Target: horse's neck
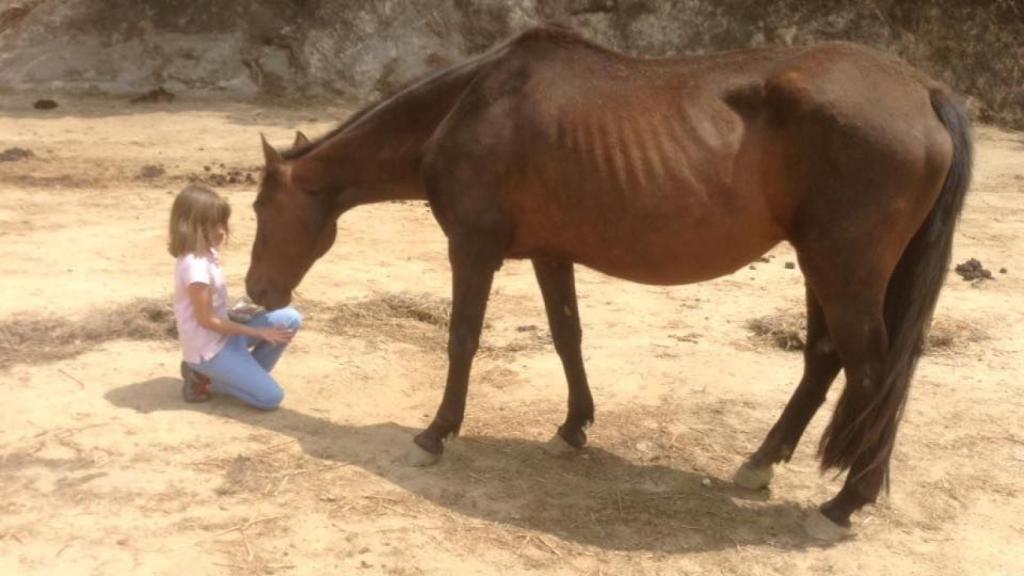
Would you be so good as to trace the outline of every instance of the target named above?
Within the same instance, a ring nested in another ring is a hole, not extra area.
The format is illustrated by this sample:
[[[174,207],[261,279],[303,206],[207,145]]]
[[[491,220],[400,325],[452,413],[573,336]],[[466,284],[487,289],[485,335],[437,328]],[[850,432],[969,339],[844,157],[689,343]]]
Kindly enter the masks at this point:
[[[419,164],[423,146],[450,111],[485,61],[481,58],[443,71],[358,114],[357,118],[303,157],[295,160],[295,166],[309,178],[316,180],[310,187],[321,189],[340,188],[339,204],[345,209],[364,204],[386,201],[427,199],[419,174]]]
[[[318,172],[327,181],[321,186],[328,188],[339,185],[340,202],[348,208],[371,203],[395,200],[414,200],[427,198],[418,175],[419,156],[422,145],[430,135],[430,131],[424,130],[410,132],[390,123],[367,119],[366,123],[337,137],[309,156],[309,160],[320,165]]]

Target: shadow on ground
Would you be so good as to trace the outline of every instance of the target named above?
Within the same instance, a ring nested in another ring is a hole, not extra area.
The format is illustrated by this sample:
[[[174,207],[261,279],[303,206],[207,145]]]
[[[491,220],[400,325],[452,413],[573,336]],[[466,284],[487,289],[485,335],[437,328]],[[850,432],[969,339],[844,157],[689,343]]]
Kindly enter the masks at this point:
[[[181,402],[179,379],[158,378],[114,389],[105,395],[113,405],[142,413],[194,410],[293,437],[309,457],[357,466],[437,505],[464,516],[547,533],[567,541],[613,550],[670,553],[703,552],[752,545],[798,550],[818,545],[803,534],[802,520],[806,511],[794,503],[768,501],[766,493],[753,494],[734,487],[730,482],[713,479],[705,486],[704,475],[659,465],[633,462],[595,446],[569,456],[550,455],[538,441],[490,436],[465,436],[450,444],[442,463],[428,468],[412,468],[405,463],[415,429],[390,422],[367,425],[347,425],[285,408],[272,413],[258,412],[226,398],[195,406]]]

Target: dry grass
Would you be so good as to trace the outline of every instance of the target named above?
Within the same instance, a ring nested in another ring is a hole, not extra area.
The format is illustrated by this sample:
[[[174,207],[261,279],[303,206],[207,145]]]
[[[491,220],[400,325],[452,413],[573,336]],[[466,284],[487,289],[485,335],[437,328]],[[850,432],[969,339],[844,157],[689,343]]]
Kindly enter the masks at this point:
[[[300,303],[309,327],[333,334],[349,337],[369,338],[373,340],[391,340],[419,346],[425,348],[435,348],[444,344],[450,319],[451,300],[426,294],[397,293],[378,294],[359,302],[330,305],[309,301]]]
[[[33,364],[60,360],[81,354],[112,340],[174,340],[177,336],[172,306],[169,299],[140,299],[112,307],[91,311],[79,319],[48,315],[32,315],[0,320],[0,370],[16,363]],[[361,302],[332,306],[310,301],[301,304],[312,328],[335,334],[393,340],[432,347],[443,343],[449,320],[450,300],[430,296],[399,293],[378,295]]]
[[[770,315],[748,320],[746,326],[751,333],[751,337],[758,346],[765,348],[775,348],[787,351],[803,350],[805,344],[806,324],[803,314],[790,312]]]
[[[925,347],[925,354],[953,354],[961,352],[970,346],[989,339],[990,335],[985,329],[971,322],[952,318],[941,317],[934,320],[927,337]]]
[[[177,337],[172,308],[168,299],[138,299],[115,307],[92,311],[79,319],[38,315],[0,321],[0,370],[16,363],[32,364],[66,359],[88,351],[112,340],[173,340]],[[331,334],[382,341],[389,340],[431,349],[444,347],[450,318],[450,299],[424,294],[384,293],[359,302],[329,305],[313,301],[299,303],[307,318],[307,327]],[[758,347],[795,351],[802,350],[805,344],[806,322],[802,312],[789,311],[777,313],[749,320],[745,323],[751,338]],[[990,337],[985,329],[969,321],[940,317],[934,321],[927,338],[925,354],[956,354]],[[482,353],[499,354],[546,348],[551,342],[545,331],[499,349],[485,349]]]
[[[788,351],[799,351],[804,349],[806,330],[806,320],[803,312],[783,312],[748,320],[746,325],[755,344],[762,348],[773,348]],[[935,319],[927,335],[924,354],[957,354],[973,345],[991,338],[986,330],[974,323],[958,319],[942,317]]]
[[[80,319],[74,320],[59,316],[43,315],[13,318],[0,321],[0,370],[16,363],[31,364],[59,360],[75,356],[99,346],[108,341],[120,339],[145,340],[173,340],[177,336],[173,314],[169,299],[141,299],[106,309],[92,311]]]

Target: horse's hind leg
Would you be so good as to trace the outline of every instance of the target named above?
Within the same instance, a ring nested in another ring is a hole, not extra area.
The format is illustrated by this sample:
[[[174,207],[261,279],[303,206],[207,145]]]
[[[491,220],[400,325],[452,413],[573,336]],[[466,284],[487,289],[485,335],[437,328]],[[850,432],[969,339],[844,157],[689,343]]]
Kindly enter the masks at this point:
[[[836,249],[830,252],[832,258],[816,258],[801,254],[801,261],[811,263],[804,266],[809,285],[819,297],[830,333],[846,373],[846,386],[825,436],[851,443],[857,439],[849,435],[859,433],[849,424],[866,411],[870,404],[878,401],[884,389],[884,369],[889,347],[889,338],[884,316],[884,303],[890,274],[893,268],[890,262],[871,259],[870,255],[879,251],[865,249],[860,251],[860,256],[838,257],[844,251]],[[861,452],[849,463],[850,469],[845,485],[839,494],[820,508],[821,515],[815,514],[809,519],[807,527],[812,536],[834,541],[850,528],[850,516],[865,505],[874,502],[880,491],[888,469],[889,449],[879,450],[872,449]],[[822,444],[823,467],[844,467],[844,456],[831,453]]]
[[[789,461],[806,427],[823,402],[831,385],[841,368],[841,361],[827,329],[824,313],[813,291],[808,286],[806,295],[807,315],[807,333],[804,354],[804,375],[775,425],[770,430],[760,447],[740,468],[734,476],[735,483],[747,489],[761,489],[768,485],[772,476],[772,465],[782,461]]]
[[[843,487],[835,497],[824,504],[807,518],[806,527],[811,536],[824,540],[833,541],[848,535],[850,528],[850,516],[863,506],[874,502],[883,487],[887,473],[891,450],[886,450],[880,462],[872,465],[869,457],[859,457],[850,469]]]
[[[582,334],[580,324],[572,263],[533,260],[534,269],[543,297],[555,349],[561,360],[568,384],[568,412],[565,422],[558,429],[558,436],[573,448],[582,448],[587,440],[585,429],[594,421],[594,406],[585,371],[581,350]]]

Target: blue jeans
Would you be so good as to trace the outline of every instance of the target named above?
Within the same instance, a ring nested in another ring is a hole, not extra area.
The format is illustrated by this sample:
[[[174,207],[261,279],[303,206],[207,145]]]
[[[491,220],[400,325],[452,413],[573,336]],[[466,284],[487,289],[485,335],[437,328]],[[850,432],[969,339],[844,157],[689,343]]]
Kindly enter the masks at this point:
[[[269,374],[288,345],[275,345],[258,338],[236,335],[230,337],[227,343],[214,357],[196,364],[188,363],[192,368],[212,379],[212,391],[233,396],[255,407],[266,410],[277,409],[284,397],[284,391]],[[296,330],[301,327],[302,316],[292,307],[256,314],[245,325],[257,328],[276,326]]]

